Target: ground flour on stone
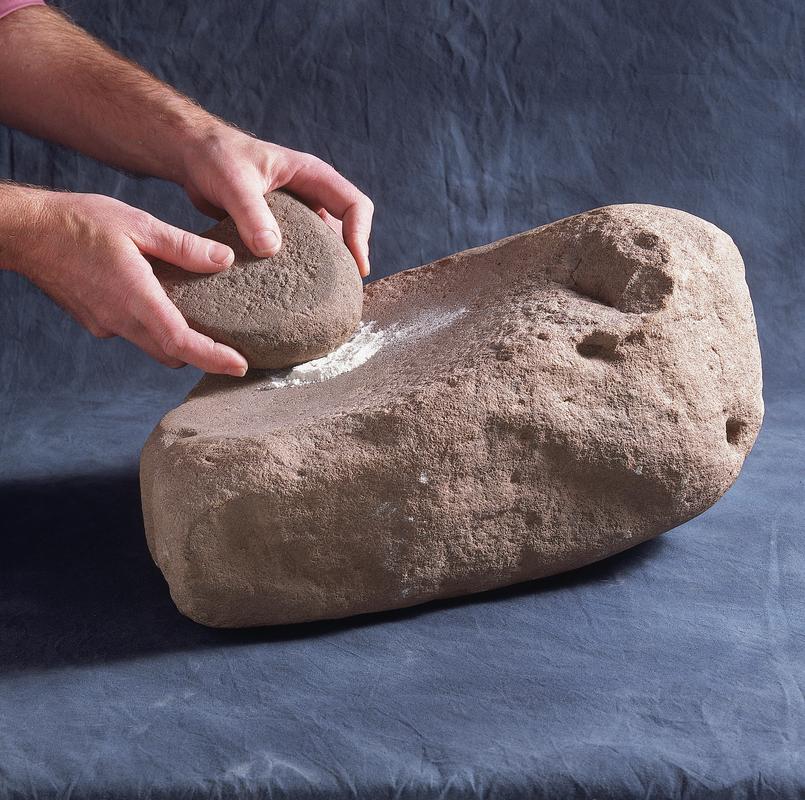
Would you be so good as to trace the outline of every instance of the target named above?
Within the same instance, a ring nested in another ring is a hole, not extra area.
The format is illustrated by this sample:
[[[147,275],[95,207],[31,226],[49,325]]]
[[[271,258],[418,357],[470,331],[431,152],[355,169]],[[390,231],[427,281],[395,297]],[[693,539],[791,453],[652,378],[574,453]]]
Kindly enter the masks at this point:
[[[284,370],[273,375],[261,389],[266,390],[317,383],[352,370],[364,363],[379,350],[389,335],[394,333],[390,330],[375,330],[375,322],[361,322],[357,332],[346,342],[325,356],[298,365],[289,370]]]
[[[321,382],[352,370],[365,363],[386,344],[393,340],[430,333],[451,323],[466,311],[464,308],[432,316],[427,316],[408,325],[402,326],[396,324],[384,329],[377,329],[374,321],[360,323],[358,330],[349,340],[325,356],[296,366],[288,370],[272,371],[271,376],[260,389],[265,390],[302,386]]]

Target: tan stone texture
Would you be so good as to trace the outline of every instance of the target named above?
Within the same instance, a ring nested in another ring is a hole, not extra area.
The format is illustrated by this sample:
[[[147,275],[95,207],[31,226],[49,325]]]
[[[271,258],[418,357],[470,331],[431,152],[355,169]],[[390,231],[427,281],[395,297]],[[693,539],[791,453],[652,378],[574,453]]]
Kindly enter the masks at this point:
[[[278,191],[266,196],[283,236],[282,248],[273,258],[256,258],[244,245],[231,218],[225,219],[203,235],[230,246],[235,254],[235,262],[228,270],[213,274],[192,273],[157,260],[153,262],[155,273],[172,301],[176,304],[192,328],[234,348],[244,355],[252,368],[281,368],[300,363],[327,353],[347,339],[353,333],[361,318],[362,284],[357,266],[343,241],[311,210],[286,192]]]
[[[340,617],[475,592],[573,569],[634,546],[704,512],[733,484],[762,424],[761,367],[754,317],[741,257],[730,237],[711,224],[680,211],[645,205],[623,205],[597,209],[375,282],[366,289],[363,318],[389,335],[381,350],[357,369],[316,384],[267,390],[270,373],[250,373],[245,380],[206,376],[181,406],[167,414],[146,443],[140,467],[147,541],[181,612],[211,626],[248,626]]]

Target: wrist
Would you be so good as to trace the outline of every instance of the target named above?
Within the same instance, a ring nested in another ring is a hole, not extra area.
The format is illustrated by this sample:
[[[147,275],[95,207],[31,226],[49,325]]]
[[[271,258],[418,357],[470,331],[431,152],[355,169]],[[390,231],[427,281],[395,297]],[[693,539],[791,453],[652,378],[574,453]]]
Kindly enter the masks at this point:
[[[46,218],[47,196],[54,193],[40,188],[3,183],[0,187],[0,269],[14,271],[30,277],[31,266],[35,261],[34,250],[36,242],[41,239],[42,231]]]
[[[184,187],[192,181],[200,165],[209,162],[222,147],[223,142],[232,129],[228,124],[213,115],[202,112],[203,118],[189,121],[178,126],[174,139],[176,147],[172,156],[174,174],[169,179]]]

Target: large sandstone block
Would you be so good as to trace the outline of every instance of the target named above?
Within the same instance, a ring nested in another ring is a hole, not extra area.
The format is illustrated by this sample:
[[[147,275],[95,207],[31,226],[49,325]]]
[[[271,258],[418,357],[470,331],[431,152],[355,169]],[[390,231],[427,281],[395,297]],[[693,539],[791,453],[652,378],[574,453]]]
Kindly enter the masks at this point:
[[[734,481],[762,423],[761,368],[753,312],[740,255],[730,237],[709,223],[680,211],[644,205],[623,205],[594,210],[375,282],[366,289],[362,328],[353,341],[324,360],[283,373],[252,372],[243,380],[206,376],[180,407],[167,414],[148,440],[142,455],[141,476],[147,541],[181,612],[212,626],[245,626],[339,617],[488,589],[576,568],[650,539],[708,509]]]
[[[236,349],[243,354],[251,368],[281,368],[301,363],[327,353],[350,337],[360,322],[362,305],[362,283],[357,266],[345,244],[312,210],[284,191],[275,191],[265,197],[283,234],[283,246],[273,258],[256,258],[242,242],[232,219],[227,217],[203,235],[228,245],[235,252],[235,261],[229,269],[215,274],[192,273],[155,259],[153,265],[155,273],[169,297],[180,310],[192,328]]]

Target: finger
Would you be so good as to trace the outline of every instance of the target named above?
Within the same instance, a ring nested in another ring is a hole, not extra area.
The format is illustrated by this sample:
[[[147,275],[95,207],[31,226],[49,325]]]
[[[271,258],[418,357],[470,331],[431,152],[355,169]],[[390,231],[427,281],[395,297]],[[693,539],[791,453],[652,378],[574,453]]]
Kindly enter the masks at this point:
[[[186,366],[186,362],[179,359],[168,357],[159,345],[148,332],[140,323],[135,321],[123,329],[120,334],[124,338],[145,352],[150,356],[160,363],[171,368],[178,368]]]
[[[327,210],[322,208],[318,212],[318,214],[327,225],[337,234],[340,239],[343,239],[343,226],[341,221],[327,212]]]
[[[366,203],[359,201],[349,207],[342,218],[343,234],[344,241],[352,253],[357,263],[361,277],[367,277],[370,273],[369,250],[369,242],[373,213],[373,207],[370,201]]]
[[[163,222],[146,214],[146,219],[129,234],[140,251],[187,270],[202,273],[211,273],[220,271],[230,266],[234,260],[234,253],[231,248],[224,244],[207,239]]]
[[[165,356],[191,364],[207,372],[231,375],[241,377],[246,373],[248,366],[246,359],[233,349],[191,329],[174,304],[170,301],[156,278],[152,275],[145,277],[144,285],[131,302],[131,313],[140,322]]]
[[[330,214],[343,221],[343,237],[358,265],[361,274],[364,278],[369,274],[370,268],[368,246],[374,208],[371,200],[329,165],[317,159],[304,160],[301,166],[291,177],[285,186],[309,205],[324,207]]]
[[[265,199],[265,188],[260,182],[248,181],[240,183],[235,192],[225,203],[226,209],[235,222],[240,237],[253,254],[259,257],[271,257],[279,251],[281,244],[281,234],[278,224]]]

